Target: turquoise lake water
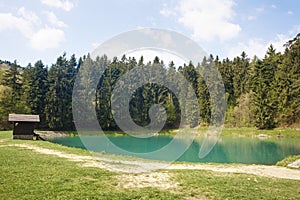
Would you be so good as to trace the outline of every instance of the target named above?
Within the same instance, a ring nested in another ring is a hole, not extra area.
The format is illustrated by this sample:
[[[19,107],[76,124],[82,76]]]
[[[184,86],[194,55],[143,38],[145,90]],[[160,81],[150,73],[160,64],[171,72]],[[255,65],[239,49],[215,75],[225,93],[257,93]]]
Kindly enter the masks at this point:
[[[262,139],[246,137],[221,137],[210,153],[202,159],[199,160],[198,153],[202,143],[201,138],[193,142],[190,146],[177,161],[212,163],[233,163],[256,164],[272,165],[290,155],[300,155],[300,139],[288,138],[280,138]],[[173,137],[169,136],[159,136],[147,138],[137,138],[129,136],[106,136],[111,141],[107,143],[104,136],[84,136],[84,141],[88,141],[89,148],[87,149],[98,152],[105,152],[109,154],[120,154],[127,155],[127,151],[136,153],[146,153],[155,151],[160,149],[172,141]],[[50,139],[51,142],[71,147],[74,147],[86,149],[81,140],[78,136],[68,137],[59,137]],[[121,153],[113,150],[109,147],[113,144],[122,149],[127,150]],[[161,156],[161,160],[164,160],[168,158],[168,152]],[[179,146],[181,141],[177,141]]]

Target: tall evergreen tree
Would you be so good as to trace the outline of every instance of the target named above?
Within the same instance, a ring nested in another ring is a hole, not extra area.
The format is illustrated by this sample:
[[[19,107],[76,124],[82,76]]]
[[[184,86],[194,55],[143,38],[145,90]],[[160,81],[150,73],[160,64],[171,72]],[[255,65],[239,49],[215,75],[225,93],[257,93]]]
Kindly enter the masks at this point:
[[[247,89],[247,85],[249,70],[249,58],[247,58],[247,56],[245,52],[242,52],[241,56],[239,57],[234,58],[233,63],[233,75],[234,73],[233,80],[234,98],[236,104],[236,100],[243,94],[246,93]]]
[[[48,73],[47,69],[44,65],[41,60],[40,60],[35,63],[34,67],[33,67],[29,64],[25,69],[23,75],[24,79],[23,90],[23,97],[25,97],[26,103],[27,108],[28,106],[29,112],[30,113],[39,115],[41,123],[39,123],[39,127],[43,127],[43,128],[47,127],[45,108],[46,106],[46,94],[48,90],[48,84],[47,79]]]
[[[282,125],[290,125],[295,123],[299,123],[300,115],[300,72],[300,32],[296,37],[289,41],[285,46],[287,47],[285,52],[283,56],[283,60],[279,67],[277,75],[279,92],[278,111],[278,118]]]
[[[274,91],[275,86],[275,75],[277,67],[275,50],[271,44],[268,50],[266,55],[263,61],[259,61],[255,64],[254,69],[254,73],[252,79],[252,83],[253,101],[255,108],[254,107],[255,126],[260,129],[271,129],[275,127],[276,102]]]
[[[72,95],[74,80],[76,73],[76,63],[74,55],[69,62],[67,59],[65,53],[57,59],[56,64],[52,65],[49,71],[48,77],[49,89],[46,96],[47,103],[46,110],[46,118],[48,122],[49,128],[53,129],[64,130],[70,130],[74,128],[72,110]]]
[[[208,74],[204,73],[198,76],[198,95],[199,103],[200,119],[200,123],[205,125],[206,124],[210,123],[211,113],[211,102],[209,90],[204,78],[208,78]],[[212,58],[206,59],[208,58],[204,57],[202,62],[201,65],[198,65],[198,71],[204,71],[199,68],[201,67],[205,69],[205,68],[209,68],[212,62],[213,62]]]
[[[233,79],[234,75],[233,70],[233,66],[232,61],[231,61],[227,58],[222,61],[222,63],[218,64],[218,66],[219,72],[220,72],[223,79],[224,85],[226,91],[227,99],[227,105],[230,107],[232,107],[236,105],[236,101],[234,92]]]

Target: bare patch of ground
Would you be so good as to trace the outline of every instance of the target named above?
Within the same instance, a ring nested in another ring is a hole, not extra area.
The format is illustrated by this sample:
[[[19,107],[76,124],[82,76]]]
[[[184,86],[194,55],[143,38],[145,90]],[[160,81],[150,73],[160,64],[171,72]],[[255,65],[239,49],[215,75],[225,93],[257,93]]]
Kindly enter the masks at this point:
[[[0,139],[0,143],[8,141],[8,139]]]
[[[173,164],[168,167],[168,169],[181,169],[202,170],[209,170],[218,172],[239,173],[253,174],[254,175],[267,177],[280,178],[287,179],[300,180],[300,172],[299,170],[295,170],[283,167],[276,166],[254,165],[222,165],[200,164]]]
[[[178,183],[177,182],[173,182],[170,178],[170,173],[168,172],[146,172],[148,173],[144,173],[132,174],[133,173],[128,174],[124,174],[120,175],[117,177],[120,181],[119,185],[118,186],[125,188],[139,188],[152,187],[156,187],[165,190],[173,189],[177,187]]]
[[[288,163],[288,167],[296,168],[300,168],[300,159],[297,160],[289,164]]]
[[[139,174],[135,173],[131,173],[120,175],[120,179],[124,180],[128,179],[128,184],[124,184],[123,187],[147,187],[151,185],[163,185],[158,187],[165,188],[169,188],[176,187],[176,183],[172,183],[172,181],[170,181],[168,173],[158,172],[149,172],[149,170],[154,168],[151,166],[167,166],[158,162],[150,162],[122,160],[105,158],[96,157],[90,156],[82,156],[74,154],[65,153],[60,151],[44,148],[38,147],[33,145],[21,144],[11,144],[7,146],[14,146],[18,147],[32,150],[36,152],[49,155],[53,155],[70,160],[70,161],[79,162],[81,166],[86,167],[95,167],[115,171],[115,170],[122,171],[122,169],[127,172],[148,172]],[[300,180],[300,170],[296,170],[283,167],[275,166],[253,165],[224,165],[202,164],[171,164],[165,169],[187,170],[185,169],[196,170],[209,170],[218,172],[237,173],[242,173],[251,174],[259,176],[288,179]],[[299,160],[295,162],[300,162]]]
[[[37,134],[41,136],[43,138],[49,138],[60,137],[64,137],[69,135],[64,132],[56,131],[38,131]]]
[[[100,168],[105,168],[106,170],[106,167],[97,162],[96,161],[92,156],[82,156],[74,154],[70,154],[55,150],[44,148],[39,147],[31,145],[21,144],[12,144],[7,146],[14,146],[18,147],[32,150],[39,153],[50,155],[54,155],[59,157],[68,159],[68,160],[76,162],[80,162],[87,166],[95,166],[95,163],[97,163],[97,167]]]

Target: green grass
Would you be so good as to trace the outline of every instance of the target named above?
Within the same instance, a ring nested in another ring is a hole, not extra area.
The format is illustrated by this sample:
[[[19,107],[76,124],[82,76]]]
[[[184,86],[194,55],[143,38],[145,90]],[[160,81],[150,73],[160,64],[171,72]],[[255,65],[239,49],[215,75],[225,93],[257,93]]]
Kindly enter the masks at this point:
[[[280,179],[268,178],[260,177],[252,175],[241,174],[233,173],[224,173],[207,171],[193,170],[185,170],[181,171],[176,171],[176,180],[180,183],[181,187],[180,192],[186,196],[193,197],[196,199],[198,199],[204,196],[210,199],[295,199],[295,200],[300,198],[300,181],[296,181]]]
[[[269,137],[275,137],[294,138],[300,138],[300,130],[298,130],[291,128],[276,128],[272,130],[260,130],[253,127],[245,127],[243,128],[223,128],[221,134],[221,136],[236,136],[255,137],[261,135],[265,135]],[[177,134],[176,130],[175,129],[171,129],[169,130],[164,130],[160,131],[160,134],[165,135],[173,135]],[[199,127],[198,129],[198,133],[200,134],[205,133],[208,129],[208,127]]]
[[[223,128],[221,134],[223,136],[241,136],[252,137],[262,135],[266,135],[270,137],[275,137],[294,138],[300,138],[300,130],[297,130],[293,128],[276,128],[272,130],[261,130],[257,129],[254,127],[245,127],[241,128]],[[174,135],[178,133],[176,129],[168,129],[159,131],[160,136],[161,135]],[[122,136],[127,134],[121,131],[104,131],[105,136],[106,135],[113,136]],[[70,136],[75,136],[79,134],[75,131],[60,131],[60,132]],[[198,131],[199,134],[204,133],[208,130],[208,127],[200,127],[199,126]],[[100,134],[97,132],[91,132],[90,135],[95,135]]]
[[[244,174],[226,173],[222,173],[200,170],[170,170],[168,171],[173,181],[179,183],[176,189],[168,190],[164,190],[154,187],[140,188],[133,188],[127,189],[119,186],[120,181],[128,181],[126,180],[120,180],[116,177],[122,173],[113,172],[106,170],[97,168],[80,166],[80,163],[74,162],[52,155],[45,155],[30,150],[6,145],[15,144],[23,144],[32,145],[78,155],[91,155],[87,151],[80,149],[66,147],[48,142],[40,141],[34,141],[12,140],[12,136],[11,131],[0,132],[0,175],[0,199],[190,199],[197,199],[201,198],[216,199],[300,199],[300,181],[262,177]],[[113,159],[118,159],[121,157],[104,155]]]
[[[245,136],[249,137],[258,136],[262,134],[266,135],[270,137],[276,137],[295,138],[300,138],[300,131],[295,129],[289,128],[276,128],[272,130],[259,130],[255,128],[223,128],[222,132],[221,133],[222,136]],[[205,128],[200,128],[200,130],[205,130]]]
[[[173,194],[167,191],[162,191],[156,188],[132,189],[126,189],[118,187],[119,180],[115,178],[118,173],[96,168],[86,168],[81,166],[77,163],[66,159],[57,157],[53,155],[46,155],[35,152],[31,150],[23,149],[16,147],[9,147],[4,145],[15,143],[29,144],[46,148],[58,150],[67,153],[71,153],[81,155],[85,155],[90,154],[86,151],[78,149],[65,147],[47,142],[39,141],[25,141],[8,139],[7,141],[0,143],[0,171],[0,199],[157,199],[157,197],[164,199],[180,199],[179,195]],[[9,132],[0,132],[1,138],[7,138]]]

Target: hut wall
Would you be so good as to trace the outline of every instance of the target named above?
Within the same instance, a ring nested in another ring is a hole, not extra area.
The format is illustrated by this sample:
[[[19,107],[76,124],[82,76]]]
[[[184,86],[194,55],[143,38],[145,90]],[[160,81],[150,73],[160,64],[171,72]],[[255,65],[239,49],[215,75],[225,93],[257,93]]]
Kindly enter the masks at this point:
[[[32,141],[34,134],[34,128],[35,124],[34,123],[26,122],[14,122],[13,137],[13,139],[31,139]]]

